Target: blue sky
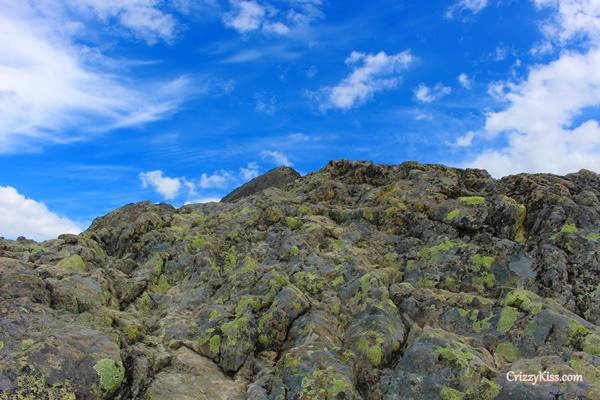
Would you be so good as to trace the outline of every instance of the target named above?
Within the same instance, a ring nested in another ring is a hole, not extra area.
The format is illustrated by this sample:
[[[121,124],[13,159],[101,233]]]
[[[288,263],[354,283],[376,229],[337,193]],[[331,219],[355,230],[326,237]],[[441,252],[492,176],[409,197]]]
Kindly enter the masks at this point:
[[[366,159],[384,163],[398,163],[408,160],[488,169],[495,177],[521,172],[571,173],[582,168],[600,170],[600,129],[597,122],[600,93],[600,0],[462,0],[442,1],[210,0],[56,0],[24,1],[0,0],[0,235],[12,238],[22,234],[39,240],[86,228],[92,219],[126,203],[144,200],[167,201],[175,205],[216,200],[247,180],[278,165],[290,165],[302,173],[313,171],[332,159]]]

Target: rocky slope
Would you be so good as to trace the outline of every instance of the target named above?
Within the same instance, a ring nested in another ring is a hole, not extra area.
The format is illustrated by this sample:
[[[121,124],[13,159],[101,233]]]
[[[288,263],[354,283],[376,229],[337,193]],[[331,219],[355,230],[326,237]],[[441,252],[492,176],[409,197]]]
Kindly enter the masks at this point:
[[[482,170],[464,170],[409,162],[394,166],[338,161],[302,178],[286,170],[284,186],[278,188],[259,182],[228,202],[188,205],[178,209],[166,204],[141,203],[128,205],[94,221],[86,232],[40,243],[24,239],[0,241],[0,399],[207,399],[295,400],[324,399],[600,399],[600,176],[586,170],[565,176],[523,174],[495,180]],[[584,382],[531,384],[506,381],[507,370],[526,372],[583,373]]]

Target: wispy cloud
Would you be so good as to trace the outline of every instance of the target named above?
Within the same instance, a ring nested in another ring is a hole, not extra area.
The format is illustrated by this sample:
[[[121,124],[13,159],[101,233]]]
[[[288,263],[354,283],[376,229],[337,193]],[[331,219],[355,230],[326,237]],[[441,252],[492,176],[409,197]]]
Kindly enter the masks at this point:
[[[409,50],[389,55],[382,51],[376,54],[370,54],[354,51],[350,55],[344,62],[353,68],[351,73],[337,85],[322,87],[318,92],[308,92],[307,94],[318,102],[321,111],[325,111],[331,108],[336,108],[346,110],[364,104],[378,92],[391,89],[397,86],[401,79],[401,73],[407,69],[413,62],[414,58]]]
[[[266,150],[261,152],[261,156],[265,159],[269,160],[273,163],[279,166],[286,166],[290,167],[294,165],[293,164],[288,158],[286,155],[279,151]]]
[[[54,238],[63,233],[71,233],[76,234],[81,232],[82,228],[79,224],[67,218],[58,215],[50,211],[45,204],[26,197],[17,191],[14,187],[8,186],[0,186],[0,235],[9,238],[15,238],[19,236],[25,236],[32,239],[39,240],[44,240]]]
[[[459,18],[463,18],[466,16],[479,13],[488,6],[488,0],[458,0],[448,8],[445,15],[447,19]]]
[[[103,23],[116,25],[126,32],[130,32],[134,36],[152,44],[159,40],[163,40],[167,42],[173,41],[176,35],[177,27],[177,22],[174,15],[164,11],[159,7],[160,2],[153,0],[130,0],[126,1],[118,0],[67,0],[67,4],[92,17],[100,19]]]
[[[159,119],[176,111],[183,101],[193,95],[195,88],[191,77],[181,76],[172,80],[154,81],[136,81],[117,75],[111,66],[113,62],[96,50],[76,44],[72,31],[66,31],[60,19],[55,20],[38,10],[23,3],[18,7],[8,8],[0,14],[0,36],[12,39],[0,41],[0,152],[15,151],[33,143],[62,143],[81,139],[90,134],[126,126],[140,125]],[[150,90],[154,96],[146,96]]]
[[[470,89],[472,86],[473,82],[471,78],[465,73],[461,73],[457,78],[458,81],[463,88]]]
[[[442,83],[438,83],[432,87],[428,86],[422,82],[414,91],[415,98],[420,102],[425,103],[430,103],[439,100],[452,92],[452,88],[448,86],[443,85]]]
[[[258,32],[283,36],[290,34],[295,29],[304,27],[316,20],[325,17],[321,10],[322,0],[293,0],[273,2],[250,0],[229,0],[230,9],[222,15],[223,22],[226,26],[235,30],[242,34],[247,34],[253,32]]]

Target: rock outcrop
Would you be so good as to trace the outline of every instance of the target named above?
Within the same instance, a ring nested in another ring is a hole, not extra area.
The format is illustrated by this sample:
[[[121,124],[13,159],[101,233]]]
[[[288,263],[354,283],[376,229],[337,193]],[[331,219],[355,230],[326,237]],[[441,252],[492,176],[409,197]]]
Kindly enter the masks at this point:
[[[219,203],[187,205],[178,209],[166,204],[139,203],[128,205],[94,221],[86,232],[43,242],[0,240],[0,399],[184,399],[249,400],[372,399],[600,399],[600,175],[585,170],[564,176],[519,174],[494,181],[485,171],[406,162],[399,165],[377,165],[367,162],[336,161],[302,178],[290,170],[274,170],[244,186]],[[505,379],[508,370],[526,373],[583,374],[582,382],[542,382],[535,385]]]
[[[221,201],[224,202],[234,202],[244,197],[259,193],[269,188],[280,188],[291,183],[300,177],[300,173],[289,167],[277,167],[249,181],[224,197]]]

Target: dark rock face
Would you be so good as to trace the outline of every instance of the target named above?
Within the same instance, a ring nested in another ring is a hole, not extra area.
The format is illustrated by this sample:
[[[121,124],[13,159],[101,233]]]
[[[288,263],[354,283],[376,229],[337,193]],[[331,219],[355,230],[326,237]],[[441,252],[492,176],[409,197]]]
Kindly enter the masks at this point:
[[[140,203],[129,205],[97,219],[83,235],[67,235],[45,242],[0,240],[0,399],[204,399],[209,400],[414,399],[470,400],[513,399],[553,399],[556,392],[566,398],[600,399],[600,176],[587,170],[565,176],[523,174],[495,180],[482,170],[466,170],[409,162],[398,165],[377,165],[366,162],[338,161],[302,178],[287,170],[274,170],[220,203],[188,205],[179,209],[163,204]],[[509,370],[530,374],[546,370],[554,374],[583,374],[583,382],[526,384],[505,379]]]
[[[224,202],[234,202],[242,198],[250,196],[261,192],[269,188],[281,188],[291,183],[300,177],[300,174],[293,169],[288,167],[277,167],[260,176],[255,178],[243,185],[239,187],[224,197],[221,201]]]

